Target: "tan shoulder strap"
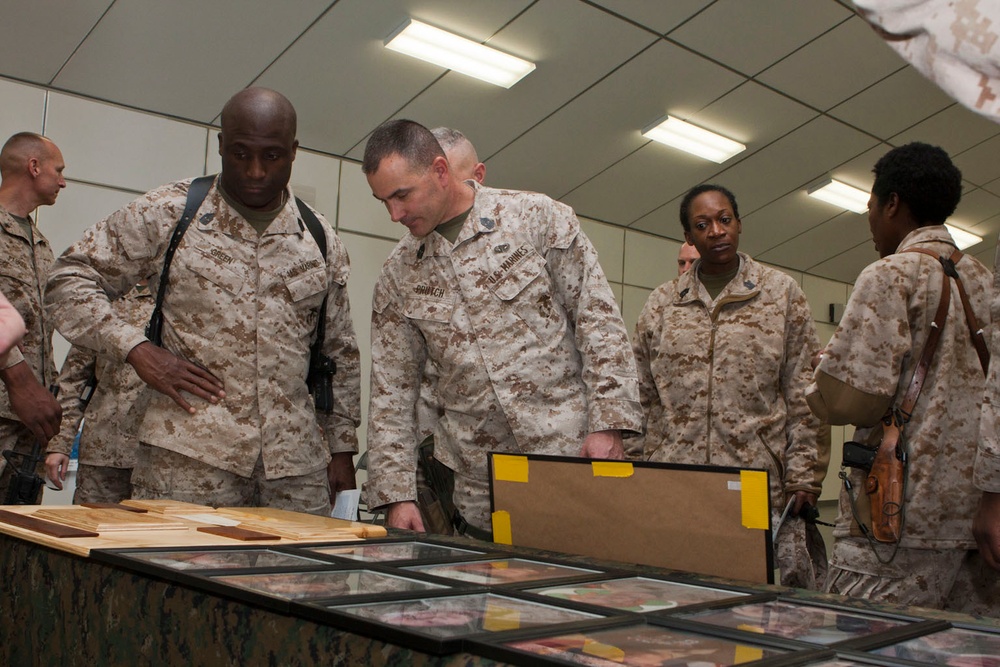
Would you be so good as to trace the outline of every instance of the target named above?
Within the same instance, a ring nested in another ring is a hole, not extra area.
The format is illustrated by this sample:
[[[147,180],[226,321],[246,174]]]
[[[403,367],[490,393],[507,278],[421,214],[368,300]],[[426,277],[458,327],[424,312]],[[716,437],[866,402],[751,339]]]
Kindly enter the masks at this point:
[[[941,263],[946,279],[950,278],[956,281],[971,341],[977,352],[984,375],[987,374],[990,361],[990,354],[982,326],[978,323],[962,281],[957,269],[957,265],[964,255],[956,249],[948,259],[930,250],[921,248],[908,248],[900,252],[918,252],[935,258]],[[942,290],[946,288],[946,283],[942,283]]]

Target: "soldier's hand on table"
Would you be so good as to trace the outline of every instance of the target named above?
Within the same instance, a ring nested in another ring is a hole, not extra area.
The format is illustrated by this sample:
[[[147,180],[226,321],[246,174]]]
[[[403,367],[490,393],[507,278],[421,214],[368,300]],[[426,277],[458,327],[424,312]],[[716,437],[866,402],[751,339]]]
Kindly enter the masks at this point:
[[[335,503],[336,494],[340,491],[357,488],[353,460],[353,455],[350,451],[341,453],[334,453],[331,460],[328,465],[327,472],[330,489],[330,497],[331,503]]]
[[[45,467],[47,477],[58,490],[63,490],[63,482],[66,478],[68,465],[70,460],[68,456],[64,454],[56,452],[49,452],[45,459]]]
[[[415,502],[409,501],[393,503],[389,505],[387,513],[386,524],[391,527],[422,532],[426,532],[419,509]]]
[[[623,439],[619,430],[605,430],[590,433],[585,437],[580,455],[585,458],[608,459],[624,459]]]
[[[1000,493],[988,493],[984,492],[980,501],[978,509],[973,522],[973,532],[979,548],[981,555],[988,565],[996,570],[1000,570]]]
[[[132,349],[126,357],[126,361],[133,366],[138,376],[152,388],[170,397],[187,412],[193,414],[197,411],[179,392],[184,391],[215,404],[225,397],[222,382],[203,368],[178,357],[168,351],[146,340]]]
[[[44,445],[59,432],[62,412],[61,407],[53,394],[40,384],[28,364],[23,361],[0,372],[8,391],[10,407],[19,420],[31,431],[39,444]]]

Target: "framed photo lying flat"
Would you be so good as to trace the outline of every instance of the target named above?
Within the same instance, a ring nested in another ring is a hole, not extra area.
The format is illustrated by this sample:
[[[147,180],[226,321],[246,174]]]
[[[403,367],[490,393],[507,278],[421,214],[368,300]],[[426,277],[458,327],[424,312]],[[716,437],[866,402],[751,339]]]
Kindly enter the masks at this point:
[[[625,626],[568,632],[556,630],[543,634],[509,640],[497,638],[482,644],[477,641],[473,650],[483,656],[516,664],[537,664],[586,665],[590,667],[720,665],[736,665],[789,654],[797,648],[763,640],[745,641],[645,623],[638,623]]]
[[[588,577],[605,574],[600,570],[516,557],[503,557],[483,560],[410,566],[402,569],[471,584],[493,586],[534,581],[559,580]]]
[[[632,576],[605,580],[521,589],[526,592],[578,604],[636,613],[642,613],[694,606],[699,606],[724,600],[735,601],[748,596],[748,592],[644,576]]]
[[[379,542],[369,541],[352,545],[338,544],[300,548],[305,551],[357,562],[374,562],[395,564],[423,561],[440,561],[466,559],[487,555],[487,551],[433,542],[429,540],[408,540]]]
[[[768,473],[762,470],[622,461],[606,461],[564,457],[491,453],[489,457],[494,542],[576,554],[627,563],[635,563],[756,583],[773,583],[773,558]]]
[[[374,603],[327,605],[327,622],[350,631],[365,634],[423,651],[439,654],[460,650],[464,639],[541,627],[566,628],[593,627],[594,622],[602,622],[607,617],[565,607],[541,603],[505,594],[485,592],[449,595],[433,595],[418,599],[386,601]]]
[[[943,665],[960,665],[964,667],[1000,667],[1000,631],[964,626],[945,629],[873,650],[874,654],[921,663]]]

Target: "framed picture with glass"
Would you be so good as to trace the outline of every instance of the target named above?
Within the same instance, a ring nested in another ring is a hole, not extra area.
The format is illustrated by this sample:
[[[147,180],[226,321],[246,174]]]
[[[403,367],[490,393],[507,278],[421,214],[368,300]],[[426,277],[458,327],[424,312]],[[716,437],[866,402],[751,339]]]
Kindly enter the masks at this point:
[[[514,592],[480,590],[461,593],[431,593],[417,598],[360,603],[313,601],[302,606],[310,607],[309,615],[336,627],[428,653],[443,654],[460,650],[468,640],[538,628],[559,628],[569,630],[598,627],[615,620],[611,615],[586,612],[563,605],[540,602]]]

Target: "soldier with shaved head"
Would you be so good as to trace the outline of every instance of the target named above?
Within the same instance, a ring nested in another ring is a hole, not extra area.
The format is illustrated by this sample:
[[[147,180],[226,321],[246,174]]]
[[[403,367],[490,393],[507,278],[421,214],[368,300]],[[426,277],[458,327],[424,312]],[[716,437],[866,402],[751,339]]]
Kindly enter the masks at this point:
[[[328,223],[315,213],[320,231],[311,232],[309,209],[293,195],[289,183],[297,147],[295,110],[287,98],[272,90],[251,87],[234,95],[222,110],[219,144],[222,166],[176,249],[164,297],[162,348],[147,338],[143,329],[125,320],[110,304],[148,276],[152,293],[158,291],[164,254],[187,201],[191,180],[173,183],[151,191],[94,226],[56,261],[46,295],[46,308],[69,341],[129,363],[150,389],[132,481],[136,498],[166,498],[213,505],[268,506],[328,515],[335,491],[355,487],[352,456],[357,450],[360,394],[359,355],[349,311],[346,283],[349,271],[348,254]],[[311,350],[322,311],[325,315],[323,354],[334,362],[331,411],[317,409],[306,385]],[[318,242],[325,239],[325,258]]]
[[[10,350],[0,374],[0,449],[29,454],[36,444],[42,447],[60,430],[61,408],[48,389],[56,377],[51,338],[52,325],[45,317],[41,300],[42,288],[54,257],[49,243],[30,215],[40,206],[54,204],[61,189],[67,186],[62,174],[65,166],[60,149],[46,137],[30,132],[21,132],[10,137],[0,151],[0,254],[3,259],[3,270],[0,274],[0,287],[24,321],[26,329],[22,343]],[[0,500],[6,496],[11,476],[11,465],[0,476]]]

